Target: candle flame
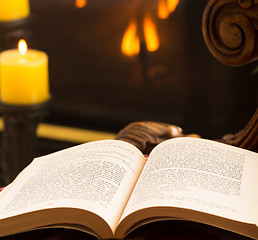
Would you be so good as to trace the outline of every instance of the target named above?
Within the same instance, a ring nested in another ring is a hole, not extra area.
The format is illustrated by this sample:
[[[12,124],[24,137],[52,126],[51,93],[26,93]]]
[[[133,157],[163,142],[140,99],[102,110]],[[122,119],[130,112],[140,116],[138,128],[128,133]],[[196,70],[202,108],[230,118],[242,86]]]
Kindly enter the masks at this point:
[[[131,21],[123,36],[121,48],[123,53],[126,55],[130,56],[138,54],[140,50],[140,43],[139,38],[137,35],[137,25],[135,21]]]
[[[75,0],[75,6],[78,8],[82,8],[86,6],[87,2],[86,0]]]
[[[26,54],[27,50],[27,45],[25,40],[21,39],[20,41],[19,39],[18,48],[19,52],[22,54]]]
[[[155,23],[152,20],[147,14],[144,19],[143,27],[144,31],[144,35],[146,43],[146,44],[148,51],[152,52],[157,50],[159,47],[159,39]]]
[[[175,10],[179,2],[179,0],[159,0],[158,5],[158,15],[160,19],[166,19],[169,15],[171,13]]]

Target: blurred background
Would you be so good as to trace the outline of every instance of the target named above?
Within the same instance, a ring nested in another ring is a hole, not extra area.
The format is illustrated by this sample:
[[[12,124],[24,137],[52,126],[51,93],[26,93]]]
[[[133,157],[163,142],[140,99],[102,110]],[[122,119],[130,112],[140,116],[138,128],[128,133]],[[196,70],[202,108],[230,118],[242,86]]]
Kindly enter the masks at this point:
[[[203,12],[208,0],[185,0],[175,1],[171,0],[171,4],[164,5],[165,0],[49,0],[30,0],[31,14],[29,21],[26,26],[26,40],[29,47],[47,52],[49,59],[49,72],[52,101],[49,114],[44,122],[56,125],[95,130],[99,132],[117,133],[121,128],[134,121],[142,121],[146,120],[167,122],[182,127],[184,133],[197,133],[206,138],[213,139],[220,138],[227,133],[236,133],[245,126],[255,111],[258,102],[257,93],[258,75],[253,73],[257,62],[238,67],[225,66],[212,56],[204,42],[201,29]],[[48,141],[44,141],[42,153],[53,151],[68,145],[55,145]]]

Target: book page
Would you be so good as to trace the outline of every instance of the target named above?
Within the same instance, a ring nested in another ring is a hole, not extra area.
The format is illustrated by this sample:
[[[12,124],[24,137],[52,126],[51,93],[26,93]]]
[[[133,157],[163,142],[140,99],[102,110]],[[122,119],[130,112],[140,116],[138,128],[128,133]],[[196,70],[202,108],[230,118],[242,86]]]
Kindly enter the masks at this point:
[[[45,208],[69,207],[86,209],[99,215],[107,221],[114,228],[123,211],[124,207],[146,161],[140,151],[135,147],[125,142],[114,140],[104,140],[84,144],[35,159],[0,195],[0,219],[17,214]]]
[[[201,139],[184,137],[186,138],[178,138],[166,141],[157,146],[150,155],[146,165],[127,206],[123,215],[123,219],[126,215],[143,208],[161,206],[171,206],[181,208],[187,208],[220,216],[240,221],[257,224],[258,203],[258,194],[257,190],[258,182],[258,154],[250,151],[244,150],[213,141]]]

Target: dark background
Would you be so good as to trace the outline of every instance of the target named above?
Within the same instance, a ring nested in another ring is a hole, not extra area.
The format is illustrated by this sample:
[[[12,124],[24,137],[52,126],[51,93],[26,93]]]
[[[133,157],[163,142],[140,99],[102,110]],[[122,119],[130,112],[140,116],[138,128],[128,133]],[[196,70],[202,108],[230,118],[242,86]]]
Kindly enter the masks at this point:
[[[50,85],[52,97],[51,111],[45,121],[51,123],[114,132],[118,131],[130,122],[142,120],[162,121],[181,126],[185,133],[199,133],[202,137],[214,139],[218,138],[227,133],[234,133],[243,128],[253,114],[257,106],[257,75],[251,74],[258,62],[239,67],[230,67],[222,64],[212,56],[205,44],[201,31],[203,11],[208,1],[198,0],[180,0],[178,7],[167,19],[162,20],[157,18],[156,13],[158,0],[88,0],[85,7],[79,9],[75,7],[75,0],[30,0],[31,12],[28,28],[27,40],[29,48],[35,48],[46,52],[49,56],[49,63]],[[125,56],[121,51],[121,41],[129,22],[133,17],[137,19],[139,27],[146,11],[151,13],[156,22],[160,41],[160,48],[154,52],[142,51],[136,56]]]

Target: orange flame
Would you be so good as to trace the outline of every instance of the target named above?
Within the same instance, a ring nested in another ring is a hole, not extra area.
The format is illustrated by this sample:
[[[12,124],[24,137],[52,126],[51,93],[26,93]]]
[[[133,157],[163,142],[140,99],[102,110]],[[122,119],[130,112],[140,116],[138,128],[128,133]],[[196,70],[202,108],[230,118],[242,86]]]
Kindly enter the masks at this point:
[[[75,6],[78,8],[84,8],[82,7],[86,6],[87,2],[86,0],[75,0]]]
[[[26,54],[27,50],[27,45],[25,40],[21,39],[20,41],[19,39],[18,45],[18,49],[21,54]]]
[[[167,1],[165,0],[160,0],[158,3],[158,15],[160,19],[166,19],[169,15],[170,14],[168,8]]]
[[[143,27],[144,31],[144,35],[146,43],[146,44],[148,51],[152,52],[157,50],[159,47],[159,38],[157,32],[156,26],[154,22],[152,20],[147,14],[144,19]]]
[[[179,2],[179,0],[159,0],[158,5],[158,15],[160,19],[166,19],[169,15],[171,13],[175,10]]]
[[[131,22],[128,27],[123,36],[121,48],[123,53],[129,56],[135,55],[139,53],[140,49],[140,43],[139,38],[137,35],[137,25],[135,21],[131,21]]]
[[[179,0],[167,0],[167,4],[169,12],[172,13],[176,8],[179,2]]]

